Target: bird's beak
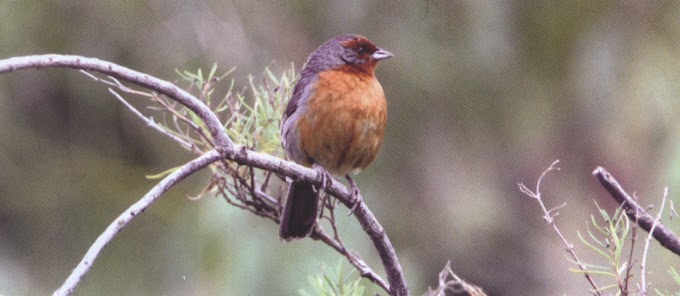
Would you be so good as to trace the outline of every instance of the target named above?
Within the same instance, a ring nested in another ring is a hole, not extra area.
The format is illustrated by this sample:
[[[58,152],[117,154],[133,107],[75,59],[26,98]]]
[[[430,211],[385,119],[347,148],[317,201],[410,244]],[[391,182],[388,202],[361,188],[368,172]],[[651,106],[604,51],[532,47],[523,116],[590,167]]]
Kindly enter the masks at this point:
[[[373,53],[371,57],[372,57],[373,60],[378,61],[386,59],[388,59],[394,56],[393,54],[385,50],[378,48],[378,50]]]

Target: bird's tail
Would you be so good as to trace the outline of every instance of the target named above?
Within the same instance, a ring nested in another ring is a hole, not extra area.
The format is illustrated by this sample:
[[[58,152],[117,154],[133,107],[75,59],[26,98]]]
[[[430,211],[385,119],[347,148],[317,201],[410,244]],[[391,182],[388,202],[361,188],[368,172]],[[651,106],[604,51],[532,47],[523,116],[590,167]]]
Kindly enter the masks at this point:
[[[290,184],[280,223],[280,237],[287,241],[298,238],[304,238],[310,234],[316,222],[316,217],[318,213],[318,202],[319,192],[315,189],[311,183],[299,181],[294,181]]]

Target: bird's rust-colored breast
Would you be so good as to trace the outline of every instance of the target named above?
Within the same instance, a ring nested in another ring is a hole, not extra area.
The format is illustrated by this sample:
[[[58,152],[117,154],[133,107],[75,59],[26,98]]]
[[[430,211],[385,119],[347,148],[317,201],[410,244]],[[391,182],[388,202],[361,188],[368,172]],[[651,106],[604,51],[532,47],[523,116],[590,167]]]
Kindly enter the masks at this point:
[[[308,110],[305,115],[301,117],[297,124],[301,140],[300,145],[310,162],[319,164],[334,174],[344,174],[348,172],[365,168],[376,156],[383,141],[387,110],[387,105],[382,87],[371,71],[366,72],[349,67],[320,73],[311,93],[308,103]]]

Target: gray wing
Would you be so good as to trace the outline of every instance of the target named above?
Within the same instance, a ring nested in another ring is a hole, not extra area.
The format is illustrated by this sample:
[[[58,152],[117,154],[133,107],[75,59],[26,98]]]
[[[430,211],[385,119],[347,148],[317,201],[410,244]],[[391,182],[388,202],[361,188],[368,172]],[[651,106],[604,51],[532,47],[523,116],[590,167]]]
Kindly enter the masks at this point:
[[[284,113],[281,125],[281,138],[282,144],[288,158],[300,164],[312,162],[301,150],[298,133],[296,126],[298,120],[307,110],[307,102],[313,87],[313,83],[316,79],[316,75],[303,70],[300,78],[293,89],[293,93]]]

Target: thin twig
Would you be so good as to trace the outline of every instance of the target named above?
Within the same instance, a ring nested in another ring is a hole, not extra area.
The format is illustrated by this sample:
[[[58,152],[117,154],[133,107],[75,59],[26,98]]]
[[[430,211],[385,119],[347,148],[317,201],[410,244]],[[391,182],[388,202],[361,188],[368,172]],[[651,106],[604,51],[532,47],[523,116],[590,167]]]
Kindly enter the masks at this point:
[[[174,134],[173,134],[171,130],[164,128],[156,123],[151,117],[147,117],[135,108],[120,95],[111,88],[107,89],[122,103],[136,115],[139,117],[151,127],[165,135],[176,141],[186,148],[191,149],[192,146],[188,142]],[[103,79],[85,70],[79,70],[80,73],[96,81],[116,88],[123,92],[130,94],[142,96],[148,98],[153,98],[157,95],[146,92],[138,91],[126,86],[114,77],[107,75],[108,79]]]
[[[554,230],[565,246],[568,253],[577,264],[580,269],[593,289],[592,294],[597,295],[602,295],[596,283],[588,271],[586,266],[578,257],[574,248],[573,244],[569,243],[568,241],[558,228],[555,222],[554,217],[558,215],[557,210],[566,205],[566,203],[548,211],[541,197],[540,186],[543,179],[547,174],[549,172],[553,170],[559,170],[560,168],[556,166],[560,160],[556,160],[542,173],[537,182],[535,191],[532,191],[522,183],[518,184],[520,191],[528,196],[537,200],[544,214],[543,218]]]
[[[428,287],[428,292],[423,296],[446,296],[446,290],[456,294],[465,293],[471,296],[486,296],[485,292],[479,287],[468,283],[463,280],[457,275],[453,271],[448,260],[443,270],[439,273],[438,280],[438,286],[434,290]]]
[[[133,106],[129,103],[119,94],[115,91],[109,87],[109,92],[113,94],[119,101],[127,107],[130,111],[141,119],[150,127],[166,136],[175,141],[188,150],[192,150],[192,144],[189,143],[180,138],[159,125],[151,118],[144,115]]]
[[[628,265],[626,269],[626,275],[624,279],[624,286],[622,292],[623,296],[629,295],[630,281],[632,277],[632,271],[634,264],[634,252],[636,244],[637,236],[637,232],[638,226],[635,222],[632,227],[631,234],[631,243],[628,258]]]
[[[671,220],[672,222],[673,217],[677,216],[678,214],[674,206],[673,200],[671,198],[669,201],[670,213],[669,220]]]
[[[340,243],[334,239],[319,226],[317,225],[314,229],[311,235],[312,239],[319,240],[334,248],[338,252],[344,255],[348,260],[359,272],[361,276],[376,284],[386,291],[390,291],[390,285],[368,266],[365,261],[352,252],[348,252],[346,248]]]
[[[212,144],[210,138],[201,127],[179,112],[174,105],[166,101],[161,97],[156,95],[151,98],[151,100],[163,106],[163,110],[168,112],[173,115],[173,119],[175,126],[178,131],[182,130],[179,126],[178,119],[182,121],[187,127],[187,131],[184,132],[187,138],[191,138],[188,135],[189,128],[194,131],[202,137],[207,143]]]
[[[98,82],[100,82],[119,89],[124,92],[149,98],[153,97],[153,95],[149,93],[138,91],[128,87],[123,84],[116,78],[111,76],[107,76],[109,80],[103,79],[85,70],[80,70],[79,72],[85,75]]]
[[[170,189],[176,184],[197,171],[218,160],[222,156],[215,150],[206,153],[186,164],[179,169],[170,174],[155,186],[137,202],[132,205],[110,224],[102,234],[95,241],[88,250],[84,257],[59,289],[54,292],[54,296],[68,295],[72,294],[76,287],[89,270],[103,248],[124,228],[137,216],[143,212],[164,193]]]
[[[641,272],[640,277],[640,295],[647,295],[646,272],[646,263],[650,245],[655,228],[660,224],[661,216],[663,212],[669,192],[668,187],[664,187],[664,192],[659,211],[656,217],[653,222],[653,224],[646,239],[642,258],[640,264],[640,268]]]

